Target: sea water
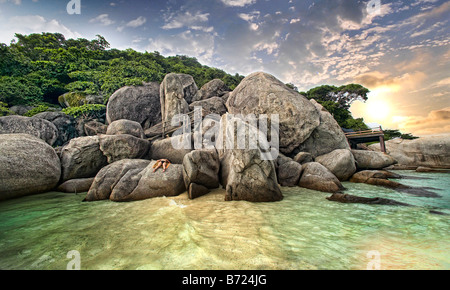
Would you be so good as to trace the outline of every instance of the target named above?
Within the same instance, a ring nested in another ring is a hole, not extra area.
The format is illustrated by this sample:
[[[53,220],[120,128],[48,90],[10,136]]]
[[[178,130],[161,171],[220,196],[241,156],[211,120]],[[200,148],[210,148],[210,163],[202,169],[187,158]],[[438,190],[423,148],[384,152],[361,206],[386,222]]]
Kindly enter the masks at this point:
[[[85,194],[69,194],[53,192],[11,200],[0,203],[0,269],[65,269],[72,258],[66,254],[77,250],[81,269],[304,269],[362,269],[373,268],[375,257],[377,269],[450,269],[450,216],[431,214],[430,209],[450,214],[450,174],[401,171],[400,174],[427,179],[403,179],[399,181],[407,185],[433,188],[440,198],[419,197],[380,187],[363,184],[344,183],[347,193],[360,196],[389,198],[414,205],[414,207],[354,204],[344,204],[327,200],[328,194],[296,187],[282,189],[284,198],[281,202],[269,203],[253,203],[242,201],[225,202],[223,189],[217,189],[207,195],[194,200],[189,200],[186,193],[176,197],[167,198],[163,197],[128,203],[117,203],[106,201],[83,203]]]

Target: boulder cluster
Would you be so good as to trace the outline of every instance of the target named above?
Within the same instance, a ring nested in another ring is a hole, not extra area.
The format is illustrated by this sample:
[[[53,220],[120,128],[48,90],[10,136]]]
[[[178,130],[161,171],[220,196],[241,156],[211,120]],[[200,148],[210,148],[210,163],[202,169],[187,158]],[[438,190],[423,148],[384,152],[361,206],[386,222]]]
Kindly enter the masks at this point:
[[[225,201],[242,200],[256,202],[278,201],[282,199],[281,186],[298,186],[319,191],[334,193],[343,191],[342,181],[353,180],[375,184],[373,176],[354,174],[362,170],[378,170],[395,164],[396,160],[389,155],[375,151],[351,150],[343,131],[330,113],[316,101],[307,99],[269,74],[258,72],[248,76],[232,91],[220,80],[213,80],[199,89],[191,75],[173,73],[166,75],[162,83],[148,83],[141,86],[121,88],[110,97],[107,106],[105,120],[86,120],[79,122],[61,112],[44,112],[33,117],[9,116],[0,118],[0,200],[49,191],[56,189],[65,192],[88,192],[85,201],[92,201],[109,199],[115,201],[131,201],[164,196],[175,196],[187,191],[189,198],[193,199],[221,186],[226,190]],[[198,106],[209,116],[203,118],[197,131],[157,137],[164,126],[177,126],[172,121],[174,116],[191,112]],[[256,118],[268,116],[267,124],[275,124],[279,130],[269,139],[266,132],[249,120],[249,116]],[[240,141],[249,140],[251,136],[259,136],[253,147],[245,149],[227,146],[230,140]],[[167,159],[171,162],[164,171],[156,166],[159,159]],[[272,140],[278,145],[276,155],[268,155],[268,149],[273,148]],[[190,144],[179,148],[173,144]],[[448,164],[447,156],[441,161]]]

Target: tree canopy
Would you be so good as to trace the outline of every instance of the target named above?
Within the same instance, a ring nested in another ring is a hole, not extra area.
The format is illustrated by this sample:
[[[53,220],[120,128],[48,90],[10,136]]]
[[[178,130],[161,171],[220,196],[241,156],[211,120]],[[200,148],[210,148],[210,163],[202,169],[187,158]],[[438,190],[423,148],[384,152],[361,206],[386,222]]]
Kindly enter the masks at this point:
[[[102,36],[97,34],[96,39],[88,40],[83,38],[75,39],[66,39],[61,33],[44,33],[26,35],[16,34],[17,41],[12,41],[9,45],[0,43],[0,102],[6,103],[10,106],[17,105],[37,105],[43,102],[57,104],[59,96],[67,92],[101,95],[106,99],[119,88],[128,85],[140,85],[144,82],[161,82],[168,72],[191,74],[199,87],[213,79],[222,79],[232,90],[239,84],[244,76],[227,74],[222,70],[202,65],[194,58],[186,56],[179,56],[165,57],[156,52],[138,52],[131,49],[122,50],[110,49],[110,43]]]

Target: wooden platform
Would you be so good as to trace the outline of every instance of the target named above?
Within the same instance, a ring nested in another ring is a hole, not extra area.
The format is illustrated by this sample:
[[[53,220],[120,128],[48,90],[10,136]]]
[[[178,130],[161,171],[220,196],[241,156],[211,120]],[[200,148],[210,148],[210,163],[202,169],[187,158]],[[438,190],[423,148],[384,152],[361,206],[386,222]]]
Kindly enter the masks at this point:
[[[386,153],[386,150],[384,137],[384,133],[381,127],[363,131],[351,132],[344,133],[348,141],[350,146],[352,149],[356,149],[356,145],[362,143],[366,143],[370,142],[379,141],[380,142],[381,150],[382,152]]]

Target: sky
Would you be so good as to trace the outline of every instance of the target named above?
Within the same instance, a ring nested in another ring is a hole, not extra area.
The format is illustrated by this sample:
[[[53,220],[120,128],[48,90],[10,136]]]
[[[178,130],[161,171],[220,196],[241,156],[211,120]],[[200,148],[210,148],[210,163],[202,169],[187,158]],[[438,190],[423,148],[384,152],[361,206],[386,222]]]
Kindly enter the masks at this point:
[[[371,90],[368,102],[355,101],[350,109],[354,117],[364,117],[365,122],[372,126],[380,124],[386,129],[396,129],[419,136],[450,134],[450,31],[449,27],[450,11],[450,1],[438,0],[256,0],[180,0],[158,1],[117,0],[99,1],[80,0],[80,14],[69,14],[67,8],[68,0],[0,0],[0,42],[10,43],[16,33],[61,32],[68,38],[83,38],[94,39],[97,34],[104,36],[110,43],[112,48],[125,49],[130,48],[140,51],[159,51],[163,56],[186,55],[197,58],[202,64],[222,69],[228,73],[246,75],[256,71],[262,71],[272,74],[285,83],[293,83],[301,92],[323,84],[336,85],[359,83]]]

